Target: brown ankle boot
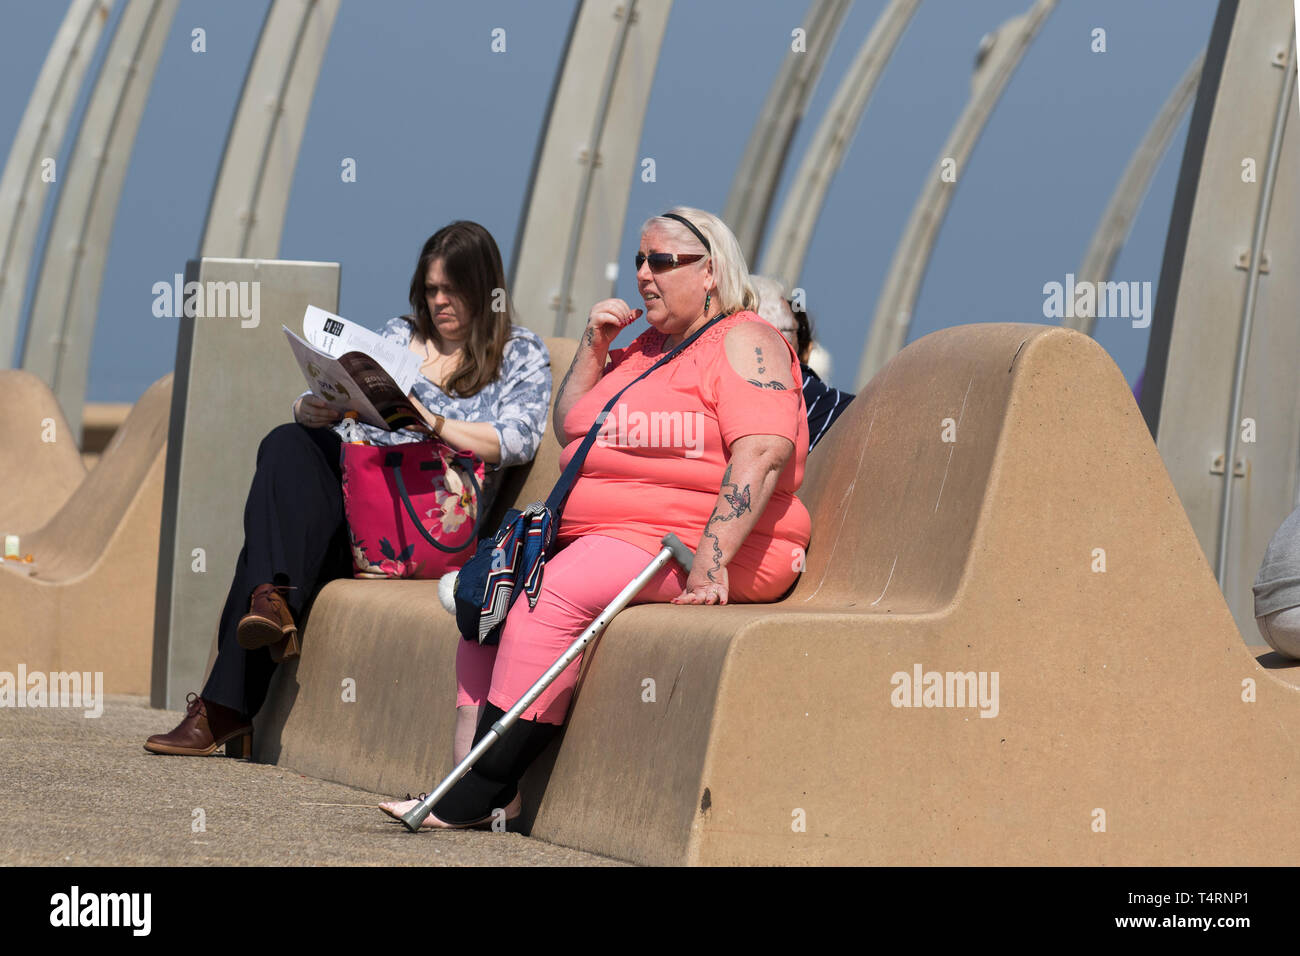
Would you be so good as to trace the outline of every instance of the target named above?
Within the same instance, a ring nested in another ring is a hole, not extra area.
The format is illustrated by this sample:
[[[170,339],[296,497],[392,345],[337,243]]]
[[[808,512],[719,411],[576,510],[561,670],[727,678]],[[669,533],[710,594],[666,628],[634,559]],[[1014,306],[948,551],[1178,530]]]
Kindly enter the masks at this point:
[[[296,623],[283,597],[283,592],[293,588],[268,584],[261,584],[254,590],[250,604],[250,612],[241,619],[237,627],[237,640],[240,646],[249,650],[269,646],[272,659],[277,662],[298,656],[300,648]]]
[[[227,746],[227,754],[233,756],[251,756],[249,745],[251,741],[252,725],[236,711],[202,698],[192,692],[187,697],[186,716],[174,730],[167,734],[154,735],[148,738],[144,746],[146,750],[157,754],[207,756],[232,738],[243,737],[238,747],[234,744]]]

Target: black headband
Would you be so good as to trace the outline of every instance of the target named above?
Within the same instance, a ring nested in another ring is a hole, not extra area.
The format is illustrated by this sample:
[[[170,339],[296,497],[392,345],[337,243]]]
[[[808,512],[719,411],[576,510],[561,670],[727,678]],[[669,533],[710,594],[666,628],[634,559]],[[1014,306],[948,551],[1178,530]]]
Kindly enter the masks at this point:
[[[711,255],[711,248],[710,244],[701,232],[692,223],[682,216],[669,212],[661,215],[659,218],[666,218],[675,220],[685,225],[700,241]]]

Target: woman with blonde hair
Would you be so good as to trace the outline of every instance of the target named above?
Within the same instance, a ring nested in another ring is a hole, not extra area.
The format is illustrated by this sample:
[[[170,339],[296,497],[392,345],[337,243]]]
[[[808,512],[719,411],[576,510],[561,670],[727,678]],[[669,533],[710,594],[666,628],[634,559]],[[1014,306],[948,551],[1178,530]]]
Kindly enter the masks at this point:
[[[693,334],[704,331],[663,366],[627,389],[603,425],[566,502],[557,533],[560,550],[546,562],[539,600],[514,602],[497,647],[462,641],[457,661],[459,719],[476,722],[475,742],[511,707],[659,550],[661,537],[671,532],[697,551],[689,576],[672,564],[653,577],[632,603],[665,602],[702,605],[777,601],[793,584],[810,535],[809,514],[797,497],[809,445],[798,358],[783,336],[752,311],[758,304],[739,245],[725,223],[701,210],[680,206],[643,224],[635,274],[644,309],[634,309],[621,299],[607,299],[593,306],[573,362],[557,394],[553,418],[565,468],[602,409],[617,393]],[[506,808],[507,820],[520,812],[516,784],[564,721],[580,670],[580,659],[566,669],[464,778],[432,809],[426,827],[464,827],[486,823],[496,808]],[[651,326],[625,348],[610,350],[614,337],[643,314]],[[472,745],[469,734],[458,734],[455,757],[460,762]],[[396,817],[414,805],[410,800],[382,805]]]

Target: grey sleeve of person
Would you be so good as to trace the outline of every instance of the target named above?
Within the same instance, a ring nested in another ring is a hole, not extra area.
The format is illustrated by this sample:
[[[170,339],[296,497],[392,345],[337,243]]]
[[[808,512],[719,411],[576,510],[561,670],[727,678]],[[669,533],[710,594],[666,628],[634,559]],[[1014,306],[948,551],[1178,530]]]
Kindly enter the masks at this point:
[[[529,462],[535,457],[546,428],[552,387],[549,352],[539,336],[530,330],[516,326],[506,347],[501,370],[502,385],[491,424],[498,433],[502,458],[498,467],[502,469]]]
[[[1273,612],[1300,605],[1300,507],[1289,515],[1277,530],[1270,541],[1252,586],[1255,617],[1261,617]]]

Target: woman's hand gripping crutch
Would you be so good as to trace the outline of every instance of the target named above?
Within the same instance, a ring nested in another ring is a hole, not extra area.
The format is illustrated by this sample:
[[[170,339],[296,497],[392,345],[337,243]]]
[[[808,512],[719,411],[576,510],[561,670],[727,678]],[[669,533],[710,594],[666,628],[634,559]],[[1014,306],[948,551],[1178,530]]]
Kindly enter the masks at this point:
[[[662,549],[638,576],[627,584],[614,599],[520,699],[502,717],[492,724],[488,732],[442,782],[419,803],[399,818],[410,832],[418,831],[435,804],[459,781],[519,717],[604,629],[613,618],[630,603],[642,589],[670,560],[675,560],[688,575],[692,567],[693,553],[671,532],[662,539]]]

